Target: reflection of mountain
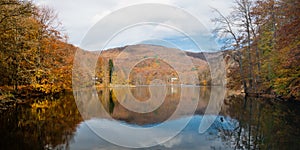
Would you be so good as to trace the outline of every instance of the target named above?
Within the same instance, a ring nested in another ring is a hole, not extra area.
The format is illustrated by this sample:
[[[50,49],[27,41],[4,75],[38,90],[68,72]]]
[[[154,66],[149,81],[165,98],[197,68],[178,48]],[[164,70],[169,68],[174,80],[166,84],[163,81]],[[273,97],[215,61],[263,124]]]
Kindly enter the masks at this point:
[[[116,119],[125,121],[129,123],[137,124],[141,125],[146,124],[160,123],[168,119],[174,119],[179,118],[183,116],[193,115],[194,113],[199,114],[204,114],[208,104],[210,100],[211,89],[208,87],[195,87],[167,86],[166,89],[167,94],[161,98],[165,101],[161,104],[158,102],[151,102],[146,105],[142,105],[145,110],[149,108],[153,105],[160,105],[157,109],[151,112],[147,113],[140,113],[129,110],[131,109],[138,110],[136,103],[132,103],[136,100],[139,101],[144,102],[150,99],[156,93],[163,90],[163,87],[157,86],[152,88],[148,86],[141,86],[143,87],[129,88],[115,88],[111,89],[105,88],[98,90],[98,95],[102,104],[104,108],[104,112],[97,109],[97,112],[93,111],[88,112],[90,114],[89,118],[95,117],[100,118],[110,118],[106,113],[111,112],[110,116]],[[220,105],[220,101],[223,101],[222,97],[212,97],[216,100],[212,100],[211,103],[215,103],[215,105]],[[93,110],[93,106],[96,105],[96,101],[90,105],[82,106],[91,110]],[[112,111],[111,108],[112,104],[114,106]],[[216,106],[212,109],[218,108]]]
[[[196,75],[199,80],[197,80],[197,84],[208,85],[206,84],[211,84],[211,80],[209,66],[206,57],[212,61],[219,57],[221,53],[199,53],[185,52],[177,49],[151,45],[135,45],[131,46],[127,46],[120,48],[116,48],[102,51],[101,56],[101,61],[107,63],[109,59],[113,60],[115,67],[114,80],[114,84],[125,84],[128,78],[131,84],[141,85],[144,84],[150,84],[151,80],[156,79],[161,79],[167,83],[171,83],[171,78],[178,78],[181,72],[184,76],[181,82],[185,84],[184,77],[192,74],[196,74]],[[99,68],[98,72],[99,76],[105,76],[103,70],[104,67],[97,67]],[[220,70],[220,67],[215,67],[212,69]],[[221,80],[217,82],[212,84],[221,84]],[[220,75],[215,76],[219,77]]]

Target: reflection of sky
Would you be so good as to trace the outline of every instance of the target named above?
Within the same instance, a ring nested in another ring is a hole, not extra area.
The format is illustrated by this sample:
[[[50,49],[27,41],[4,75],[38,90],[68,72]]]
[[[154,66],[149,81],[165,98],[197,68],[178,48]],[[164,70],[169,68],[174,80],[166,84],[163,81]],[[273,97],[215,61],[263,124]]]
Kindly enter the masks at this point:
[[[232,130],[237,126],[237,121],[230,118],[227,118],[222,116],[218,116],[214,124],[203,134],[199,134],[198,131],[199,125],[203,116],[193,116],[189,123],[183,131],[175,137],[168,141],[157,146],[149,148],[147,149],[210,149],[214,148],[219,149],[227,149],[222,142],[220,137],[218,137],[219,130]],[[104,119],[93,119],[81,124],[77,129],[76,135],[70,145],[70,149],[93,149],[97,150],[111,149],[126,149],[112,144],[100,138],[91,131],[88,126],[95,125],[105,128],[115,129],[114,130],[123,134],[127,134],[128,136],[126,140],[130,141],[132,140],[136,140],[134,136],[139,133],[130,133],[130,131],[118,131],[118,127],[120,123],[124,125],[128,125],[124,122],[113,121]],[[163,129],[157,132],[173,132],[173,127],[189,118],[190,117],[186,117],[167,122]],[[135,125],[129,125],[129,126],[133,127],[142,128],[148,128],[152,126],[157,126],[154,124],[152,125],[139,126]],[[157,140],[161,139],[163,137],[157,137]],[[116,139],[119,136],[114,135]],[[156,134],[155,132],[151,134]],[[142,143],[139,144],[143,145]]]

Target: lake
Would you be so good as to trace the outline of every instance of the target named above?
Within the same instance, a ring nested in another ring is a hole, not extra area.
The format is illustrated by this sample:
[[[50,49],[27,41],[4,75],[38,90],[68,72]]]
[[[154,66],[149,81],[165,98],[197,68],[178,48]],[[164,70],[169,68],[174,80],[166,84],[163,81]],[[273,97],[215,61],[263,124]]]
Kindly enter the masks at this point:
[[[115,149],[130,149],[130,147],[148,147],[144,149],[251,149],[297,149],[300,142],[300,104],[292,102],[279,102],[271,99],[253,98],[235,96],[223,98],[222,91],[215,90],[211,87],[183,86],[142,86],[138,87],[97,88],[96,92],[86,91],[78,91],[63,95],[57,98],[34,99],[32,104],[21,105],[0,115],[0,149],[69,149],[73,150],[90,149],[94,150]]]

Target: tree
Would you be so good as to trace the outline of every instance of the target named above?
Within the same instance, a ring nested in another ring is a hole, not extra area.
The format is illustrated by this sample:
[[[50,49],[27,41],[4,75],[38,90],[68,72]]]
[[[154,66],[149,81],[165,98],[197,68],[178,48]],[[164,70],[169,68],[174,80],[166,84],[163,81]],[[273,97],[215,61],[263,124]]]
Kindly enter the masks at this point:
[[[234,7],[234,12],[233,10],[235,25],[236,23],[239,30],[243,36],[241,37],[243,38],[242,43],[246,49],[247,54],[246,55],[248,63],[248,83],[249,89],[252,89],[253,87],[253,63],[251,51],[252,41],[253,43],[253,38],[255,38],[255,27],[252,20],[251,10],[253,6],[253,4],[251,0],[235,0],[235,2],[237,6]]]
[[[256,31],[255,26],[253,22],[253,18],[251,15],[251,10],[254,4],[249,0],[235,0],[236,5],[230,15],[231,16],[224,16],[221,12],[216,9],[213,10],[218,13],[219,17],[212,20],[219,25],[214,31],[218,36],[220,38],[224,41],[223,49],[233,49],[238,51],[233,58],[239,62],[240,70],[242,81],[244,88],[244,90],[247,94],[253,87],[253,61],[252,57],[251,48],[253,41],[253,39],[256,35]],[[244,63],[247,62],[247,68],[244,68]],[[246,54],[242,54],[244,49],[246,49]],[[245,77],[247,73],[248,78]],[[248,58],[245,60],[242,58]]]
[[[55,73],[59,68],[63,68],[64,64],[56,62],[59,60],[63,60],[65,53],[61,50],[66,50],[64,45],[61,41],[65,40],[63,36],[59,30],[61,29],[61,25],[57,18],[57,14],[51,9],[47,7],[43,6],[35,9],[34,14],[33,12],[33,17],[35,21],[38,25],[37,31],[37,48],[35,54],[34,52],[36,58],[34,67],[33,72],[31,78],[31,86],[38,91],[49,93],[55,92],[61,90],[55,81],[59,81]],[[61,74],[60,78],[61,77],[67,74]],[[62,84],[63,87],[66,87],[65,84]]]
[[[0,9],[1,13],[0,20],[0,28],[1,32],[0,39],[1,59],[0,57],[2,71],[1,75],[4,80],[2,84],[13,85],[15,92],[18,88],[18,85],[27,82],[26,78],[23,77],[24,73],[28,68],[25,66],[24,68],[22,65],[31,63],[29,56],[30,52],[34,50],[34,46],[33,44],[35,40],[34,33],[32,29],[36,25],[32,24],[26,24],[32,20],[30,20],[31,14],[33,10],[33,6],[30,2],[26,2],[14,0],[5,0],[0,2]]]
[[[298,83],[299,74],[299,35],[296,33],[300,33],[299,26],[300,21],[299,16],[300,14],[299,9],[300,9],[298,1],[284,0],[264,0],[260,1],[257,1],[257,4],[254,10],[255,14],[258,19],[260,23],[259,39],[259,46],[262,50],[263,62],[262,69],[267,71],[262,75],[265,77],[265,81],[267,81],[271,84],[265,84],[266,87],[270,87],[275,90],[277,94],[284,95],[289,95],[300,96],[299,91],[299,87],[295,85]]]
[[[225,48],[237,50],[236,60],[239,61],[241,78],[247,80],[247,92],[271,92],[272,90],[281,95],[286,95],[290,97],[300,97],[299,75],[300,77],[299,67],[300,49],[299,51],[300,44],[299,39],[300,25],[300,8],[299,1],[287,0],[235,0],[235,5],[234,10],[228,17],[223,15],[217,10],[214,10],[219,14],[219,18],[214,19],[220,26],[215,31],[219,38],[223,39]],[[244,78],[246,74],[248,77]]]
[[[114,66],[113,61],[112,59],[109,59],[109,83],[112,83],[112,78],[114,70]]]
[[[69,88],[71,84],[71,72],[73,56],[75,52],[75,47],[68,44],[66,44],[65,38],[60,30],[60,24],[57,20],[57,14],[52,10],[46,7],[38,7],[29,2],[14,0],[4,0],[0,2],[0,32],[1,30],[0,39],[0,67],[1,71],[0,78],[1,76],[0,84],[3,85],[13,86],[15,92],[20,91],[18,86],[26,87],[31,90],[48,94],[63,91],[63,89]]]

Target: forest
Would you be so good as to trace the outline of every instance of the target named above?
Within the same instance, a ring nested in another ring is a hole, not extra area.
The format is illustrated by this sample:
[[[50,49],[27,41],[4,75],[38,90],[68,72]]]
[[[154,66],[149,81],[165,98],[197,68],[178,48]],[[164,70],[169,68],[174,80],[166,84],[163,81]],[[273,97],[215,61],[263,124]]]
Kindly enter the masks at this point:
[[[299,60],[300,56],[300,18],[300,2],[292,0],[235,0],[234,6],[230,15],[225,17],[219,10],[215,9],[213,10],[220,16],[211,20],[217,24],[214,32],[220,40],[224,43],[223,48],[225,50],[234,50],[234,58],[239,64],[239,74],[234,73],[238,82],[233,84],[242,84],[244,89],[245,93],[266,93],[276,95],[280,97],[299,98],[300,94],[300,64]]]
[[[0,75],[1,95],[14,95],[21,94],[21,92],[29,93],[27,92],[34,92],[47,94],[52,93],[57,93],[71,89],[71,76],[73,57],[76,48],[70,44],[67,44],[67,38],[64,33],[63,35],[61,23],[57,20],[57,15],[52,9],[45,7],[38,7],[30,2],[15,0],[1,0],[0,5],[0,9],[1,13],[0,18],[0,29],[1,33],[0,56]]]
[[[233,84],[242,85],[243,89],[246,94],[253,94],[265,93],[279,96],[284,98],[299,99],[300,95],[300,27],[300,2],[293,0],[235,0],[234,6],[230,15],[225,17],[219,10],[212,8],[218,17],[211,20],[216,23],[217,28],[213,32],[223,44],[223,51],[232,51],[234,60],[239,64],[237,72],[230,75],[235,79]],[[63,29],[63,25],[59,22],[58,15],[55,11],[47,7],[42,6],[37,6],[30,1],[12,0],[0,0],[0,99],[9,99],[17,97],[25,97],[35,95],[46,95],[60,93],[72,90],[72,74],[73,62],[75,53],[78,48],[68,43],[68,38]],[[111,69],[113,65],[112,59],[99,61],[100,68],[106,75],[100,75],[102,82],[106,83],[111,82],[113,73]]]

